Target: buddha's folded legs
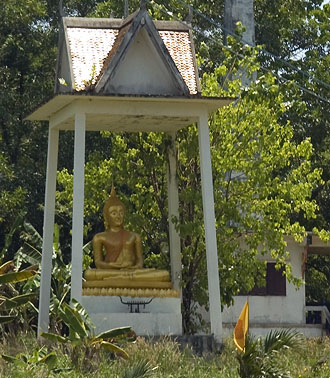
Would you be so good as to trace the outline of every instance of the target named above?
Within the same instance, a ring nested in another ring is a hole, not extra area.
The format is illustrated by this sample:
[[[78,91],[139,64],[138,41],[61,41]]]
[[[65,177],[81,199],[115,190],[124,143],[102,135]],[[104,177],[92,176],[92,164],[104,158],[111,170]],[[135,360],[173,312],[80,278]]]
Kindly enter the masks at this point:
[[[170,276],[168,271],[162,270],[157,270],[152,268],[150,269],[123,269],[119,270],[103,269],[92,269],[86,270],[84,276],[87,281],[107,280],[112,279],[122,279],[136,281],[166,282],[170,281]]]
[[[158,281],[136,280],[132,280],[120,278],[110,278],[105,280],[91,280],[83,282],[83,288],[89,288],[87,287],[96,288],[127,288],[144,289],[148,288],[153,289],[172,289],[172,282]]]

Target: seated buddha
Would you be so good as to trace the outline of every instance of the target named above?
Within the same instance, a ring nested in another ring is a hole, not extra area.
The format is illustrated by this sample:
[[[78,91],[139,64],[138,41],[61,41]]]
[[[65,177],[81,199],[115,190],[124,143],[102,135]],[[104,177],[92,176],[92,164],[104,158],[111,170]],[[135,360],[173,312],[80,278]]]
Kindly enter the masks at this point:
[[[103,213],[106,230],[95,235],[92,242],[94,259],[96,268],[86,270],[84,276],[86,281],[83,283],[83,287],[124,288],[152,288],[167,289],[172,287],[169,271],[143,268],[143,261],[141,237],[136,233],[124,229],[125,206],[117,196],[113,186],[110,195],[103,208]]]

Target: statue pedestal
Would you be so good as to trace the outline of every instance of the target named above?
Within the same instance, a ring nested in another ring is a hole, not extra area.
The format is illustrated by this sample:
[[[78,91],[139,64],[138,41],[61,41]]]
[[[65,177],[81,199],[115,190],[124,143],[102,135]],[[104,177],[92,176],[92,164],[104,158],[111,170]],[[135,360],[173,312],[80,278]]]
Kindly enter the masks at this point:
[[[143,305],[139,305],[139,313],[133,311],[137,311],[137,305],[132,305],[132,312],[130,312],[130,306],[121,302],[120,297],[108,296],[82,296],[81,303],[86,310],[96,327],[95,332],[99,333],[113,328],[125,326],[131,326],[137,335],[144,336],[175,335],[182,335],[181,298],[153,298],[150,304]],[[122,297],[122,301],[126,303],[134,303],[149,302],[152,298],[144,297],[139,298],[135,297]]]

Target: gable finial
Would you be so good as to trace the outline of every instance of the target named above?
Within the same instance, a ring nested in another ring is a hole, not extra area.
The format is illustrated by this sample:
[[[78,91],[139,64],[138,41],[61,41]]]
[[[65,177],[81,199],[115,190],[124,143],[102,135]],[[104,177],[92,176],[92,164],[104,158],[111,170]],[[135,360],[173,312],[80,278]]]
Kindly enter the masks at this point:
[[[128,0],[124,0],[124,18],[127,18],[129,14],[129,4]]]
[[[140,9],[145,10],[146,10],[146,8],[147,0],[141,0],[140,3]]]
[[[63,7],[63,0],[59,0],[59,12],[60,18],[61,18],[65,17],[65,13]]]
[[[193,7],[190,5],[188,5],[189,11],[187,16],[186,17],[185,22],[189,25],[193,24],[192,23],[193,13]]]

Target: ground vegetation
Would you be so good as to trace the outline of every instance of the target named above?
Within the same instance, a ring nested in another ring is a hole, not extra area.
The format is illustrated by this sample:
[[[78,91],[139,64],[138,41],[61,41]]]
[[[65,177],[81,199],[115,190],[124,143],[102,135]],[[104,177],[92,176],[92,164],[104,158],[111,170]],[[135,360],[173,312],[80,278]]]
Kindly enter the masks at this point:
[[[222,303],[228,304],[239,290],[247,290],[264,279],[262,266],[256,262],[257,246],[270,250],[280,266],[286,263],[286,250],[283,235],[287,234],[301,240],[306,230],[329,229],[329,113],[329,6],[320,0],[278,1],[255,1],[257,51],[232,38],[223,46],[224,33],[222,27],[224,2],[167,0],[162,2],[152,1],[148,5],[154,17],[164,19],[185,19],[189,12],[188,4],[193,6],[192,18],[204,95],[229,95],[238,98],[235,104],[218,112],[210,121],[219,251],[219,269],[221,280]],[[41,233],[42,229],[47,133],[46,124],[26,121],[25,116],[52,96],[60,13],[72,16],[123,17],[123,1],[79,0],[63,1],[63,10],[59,10],[57,0],[8,0],[0,10],[0,79],[3,84],[0,91],[0,242],[1,260],[8,261],[22,246],[27,233],[23,234],[23,219]],[[145,265],[163,267],[169,266],[166,191],[165,179],[168,138],[161,134],[109,135],[92,133],[87,137],[86,174],[85,243],[103,227],[100,209],[109,189],[110,183],[114,180],[130,214],[127,227],[142,234],[145,247]],[[200,177],[196,125],[177,134],[179,153],[180,218],[177,222],[182,240],[184,308],[184,330],[192,334],[196,329],[195,303],[207,306],[205,263],[201,204]],[[72,187],[72,132],[61,134],[56,219],[59,229],[59,243],[62,262],[68,266],[70,258]],[[328,283],[330,273],[324,270],[324,265],[315,261],[310,274],[311,296],[315,295],[314,288],[320,273]],[[257,73],[257,80],[248,88],[242,87],[239,76],[242,70],[252,77]],[[139,1],[129,1],[131,13],[138,5]],[[286,267],[288,278],[299,284]],[[59,285],[67,288],[66,275]],[[238,240],[243,238],[246,246],[242,249]],[[243,29],[237,28],[238,35],[242,35]]]

